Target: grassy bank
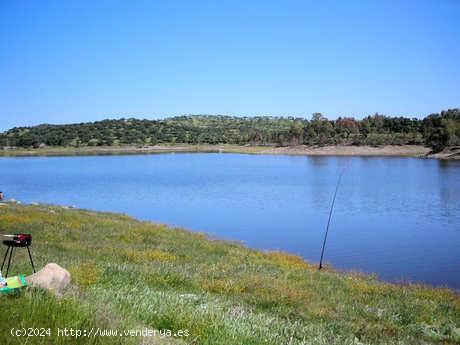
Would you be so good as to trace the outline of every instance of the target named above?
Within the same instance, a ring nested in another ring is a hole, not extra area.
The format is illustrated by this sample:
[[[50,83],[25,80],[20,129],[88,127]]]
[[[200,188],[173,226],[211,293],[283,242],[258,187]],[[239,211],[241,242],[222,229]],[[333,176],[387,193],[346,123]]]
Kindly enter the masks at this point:
[[[8,149],[0,150],[0,156],[60,156],[83,155],[112,155],[135,154],[146,154],[176,152],[210,152],[233,153],[256,154],[306,155],[317,156],[386,156],[417,157],[436,158],[441,159],[460,158],[460,148],[448,148],[441,152],[435,155],[430,155],[431,149],[420,145],[384,145],[376,147],[372,146],[358,146],[348,145],[326,146],[307,146],[303,145],[279,147],[271,146],[233,145],[228,144],[214,145],[194,145],[184,144],[168,145],[145,146],[111,146],[89,147],[46,147],[35,149]]]
[[[177,344],[387,344],[454,344],[460,342],[460,296],[447,289],[436,289],[415,285],[403,286],[380,282],[370,276],[338,273],[328,269],[318,272],[314,266],[295,256],[276,252],[260,252],[229,242],[210,240],[203,234],[135,220],[127,216],[39,205],[29,206],[7,204],[0,207],[0,227],[3,232],[31,232],[34,237],[33,252],[38,267],[54,261],[71,271],[73,285],[60,300],[44,292],[30,289],[17,296],[0,298],[0,343],[5,344],[23,344],[25,340],[11,337],[8,332],[11,327],[138,328],[189,330],[191,336],[184,338],[158,338],[144,339],[144,343]],[[140,338],[102,338],[77,338],[74,343],[89,344],[122,343],[142,343]],[[17,250],[13,273],[30,271],[25,254]],[[27,338],[29,344],[68,343],[69,339],[53,336],[48,338]]]
[[[260,154],[267,150],[267,146],[251,146],[229,145],[200,145],[180,144],[174,145],[162,144],[164,145],[146,146],[129,145],[123,146],[101,146],[93,147],[89,146],[85,147],[46,147],[34,149],[27,149],[17,148],[0,150],[0,156],[8,157],[23,156],[57,156],[90,155],[118,155],[141,154],[169,153],[178,152],[210,152],[243,153],[252,154],[250,153]]]

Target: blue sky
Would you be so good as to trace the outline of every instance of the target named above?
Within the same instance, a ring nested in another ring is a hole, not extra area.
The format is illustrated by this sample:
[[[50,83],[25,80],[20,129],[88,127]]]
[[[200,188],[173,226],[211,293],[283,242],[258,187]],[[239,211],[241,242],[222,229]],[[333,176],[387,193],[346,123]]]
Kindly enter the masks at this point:
[[[18,125],[79,122],[122,117],[154,118],[184,114],[289,115],[310,117],[313,112],[321,112],[330,118],[352,115],[359,118],[376,112],[392,115],[421,116],[460,105],[460,0],[409,1],[197,1],[0,1],[0,131]]]

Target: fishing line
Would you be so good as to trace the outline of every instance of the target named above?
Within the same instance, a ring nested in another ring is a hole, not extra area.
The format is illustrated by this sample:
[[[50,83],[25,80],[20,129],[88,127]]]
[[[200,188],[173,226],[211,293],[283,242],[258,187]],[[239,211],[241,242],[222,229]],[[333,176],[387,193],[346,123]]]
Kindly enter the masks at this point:
[[[320,262],[319,265],[318,270],[321,270],[323,266],[322,265],[323,257],[328,234],[330,224],[335,203],[336,198],[341,181],[344,174],[349,165],[350,161],[348,161],[347,165],[343,168],[339,176],[336,186],[331,205],[330,209],[329,214],[326,230],[324,237],[322,246]]]

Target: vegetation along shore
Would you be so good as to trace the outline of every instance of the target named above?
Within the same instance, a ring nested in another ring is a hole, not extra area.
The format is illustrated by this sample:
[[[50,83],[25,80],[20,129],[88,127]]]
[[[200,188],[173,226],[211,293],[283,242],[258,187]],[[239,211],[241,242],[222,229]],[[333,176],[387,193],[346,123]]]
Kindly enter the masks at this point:
[[[87,147],[48,147],[24,149],[18,148],[0,150],[0,156],[10,157],[21,156],[51,156],[114,155],[144,154],[167,153],[194,153],[231,153],[254,154],[289,155],[326,156],[388,156],[411,157],[445,159],[460,159],[460,147],[448,147],[439,152],[434,153],[429,147],[418,145],[397,145],[365,146],[344,145],[338,146],[312,146],[302,145],[278,147],[221,144],[219,145],[190,145],[186,144],[176,145],[164,145],[146,146],[109,146]]]
[[[310,120],[292,117],[241,117],[205,115],[181,116],[157,120],[139,120],[134,118],[65,125],[50,125],[46,124],[30,127],[16,127],[0,134],[0,154],[5,155],[27,155],[106,154],[152,153],[159,152],[227,152],[283,154],[330,155],[383,155],[429,157],[436,158],[460,158],[460,109],[451,109],[437,114],[428,115],[423,119],[387,116],[376,114],[357,120],[351,117],[340,117],[335,120],[329,120],[320,113],[315,113]]]
[[[56,262],[72,273],[72,286],[61,299],[40,290],[28,288],[16,296],[2,297],[0,319],[1,328],[24,327],[134,329],[150,329],[189,330],[189,338],[150,339],[148,343],[163,344],[344,344],[458,344],[460,340],[460,296],[451,290],[417,285],[400,285],[382,282],[369,275],[337,272],[330,267],[318,272],[317,267],[296,256],[278,252],[264,252],[250,249],[240,244],[210,239],[203,234],[136,220],[124,215],[42,205],[21,205],[3,202],[0,208],[0,227],[7,232],[28,232],[34,236],[33,253],[38,269],[50,262]],[[75,344],[140,344],[141,338],[83,338],[71,339]],[[30,271],[26,255],[19,250],[15,254],[13,273],[26,273]],[[28,344],[65,343],[68,339],[29,337]],[[22,340],[13,338],[3,332],[1,344],[19,344]]]

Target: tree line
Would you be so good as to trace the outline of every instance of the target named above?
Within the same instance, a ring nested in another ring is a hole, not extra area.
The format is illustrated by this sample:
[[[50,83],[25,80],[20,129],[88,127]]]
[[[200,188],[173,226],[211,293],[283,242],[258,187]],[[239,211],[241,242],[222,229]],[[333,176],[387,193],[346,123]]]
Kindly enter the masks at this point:
[[[428,115],[423,119],[400,117],[393,117],[377,114],[358,120],[352,117],[340,117],[334,120],[329,120],[320,113],[314,113],[309,121],[305,118],[260,116],[254,117],[245,117],[210,115],[201,115],[181,116],[157,120],[142,120],[133,118],[113,120],[106,120],[88,123],[57,125],[46,124],[30,127],[15,127],[0,134],[0,148],[37,148],[46,146],[59,147],[110,146],[128,145],[185,144],[224,144],[281,146],[298,145],[369,145],[373,146],[388,145],[426,145],[432,147],[434,151],[439,151],[448,146],[460,145],[460,109],[450,109],[440,113]]]

